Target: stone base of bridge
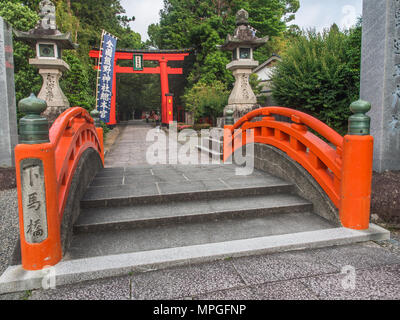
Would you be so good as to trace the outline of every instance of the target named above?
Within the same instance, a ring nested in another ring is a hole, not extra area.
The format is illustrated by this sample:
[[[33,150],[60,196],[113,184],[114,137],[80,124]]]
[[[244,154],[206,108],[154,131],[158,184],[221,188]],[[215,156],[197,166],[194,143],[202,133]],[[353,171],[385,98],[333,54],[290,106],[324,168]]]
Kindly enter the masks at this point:
[[[236,165],[204,165],[190,166],[176,165],[154,166],[139,165],[134,167],[107,168],[100,171],[87,190],[81,202],[80,215],[74,225],[71,244],[62,261],[52,269],[56,285],[61,285],[164,268],[236,257],[348,244],[365,241],[390,239],[389,232],[373,224],[365,232],[347,229],[317,214],[313,203],[297,195],[295,184],[257,169],[248,177],[236,176]],[[25,271],[19,264],[9,267],[0,278],[0,293],[6,293],[41,288],[50,271]]]
[[[63,260],[49,271],[26,271],[17,263],[9,267],[0,278],[0,294],[40,288],[53,274],[56,286],[91,280],[177,266],[237,257],[304,249],[310,249],[370,241],[386,240],[390,238],[390,232],[371,223],[369,230],[359,231],[343,228],[339,221],[336,210],[314,179],[297,164],[278,150],[268,146],[256,144],[254,150],[254,171],[248,176],[238,176],[238,166],[231,164],[171,165],[147,166],[144,154],[148,147],[145,137],[151,126],[140,126],[129,123],[122,131],[106,160],[107,168],[101,169],[85,191],[80,203],[79,216],[74,218],[71,230],[71,244],[64,254]]]

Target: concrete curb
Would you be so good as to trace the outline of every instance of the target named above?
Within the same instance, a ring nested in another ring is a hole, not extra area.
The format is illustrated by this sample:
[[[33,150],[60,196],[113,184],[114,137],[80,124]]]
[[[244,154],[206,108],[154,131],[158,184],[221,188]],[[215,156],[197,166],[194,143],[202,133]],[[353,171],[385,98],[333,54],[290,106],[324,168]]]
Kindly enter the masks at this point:
[[[194,263],[208,262],[225,258],[246,256],[305,249],[309,249],[348,244],[373,240],[378,241],[390,239],[390,232],[372,223],[369,230],[359,231],[342,228],[338,228],[307,232],[274,236],[200,245],[125,254],[113,255],[66,261],[62,261],[51,270],[29,271],[23,270],[21,265],[9,267],[0,278],[0,294],[10,293],[28,290],[41,289],[43,283],[47,283],[51,274],[56,275],[56,285],[59,286],[110,277],[126,275],[130,272],[143,272],[180,265],[186,265]]]

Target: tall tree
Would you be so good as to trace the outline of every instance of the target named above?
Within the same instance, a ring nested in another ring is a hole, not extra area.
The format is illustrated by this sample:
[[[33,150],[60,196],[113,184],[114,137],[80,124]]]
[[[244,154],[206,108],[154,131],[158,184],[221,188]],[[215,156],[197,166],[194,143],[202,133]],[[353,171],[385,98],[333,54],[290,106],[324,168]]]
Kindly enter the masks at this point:
[[[14,41],[14,52],[15,76],[16,98],[18,101],[28,96],[32,92],[38,93],[41,85],[41,78],[36,69],[28,64],[28,59],[29,57],[33,58],[35,55],[33,49],[24,43],[18,41]],[[27,31],[34,27],[39,19],[39,17],[34,10],[30,9],[30,7],[20,1],[12,0],[0,0],[0,14],[7,22],[11,24],[13,28],[23,31]]]
[[[351,113],[349,109],[350,103],[359,98],[360,74],[361,40],[362,27],[360,22],[349,30],[340,31],[336,24],[329,29],[321,33],[310,30],[304,32],[293,41],[275,70],[272,79],[272,88],[274,98],[278,104],[291,108],[296,108],[311,114],[335,129],[340,133],[346,133],[348,118]]]
[[[267,36],[274,38],[274,43],[281,45],[277,39],[282,37],[288,29],[287,22],[293,20],[295,12],[299,9],[299,0],[164,0],[164,6],[160,13],[160,22],[149,26],[148,31],[150,39],[148,44],[161,49],[194,48],[196,52],[196,58],[193,68],[188,77],[186,95],[190,96],[190,90],[199,82],[211,85],[217,81],[223,83],[227,89],[231,87],[234,81],[233,77],[226,67],[231,59],[230,53],[220,51],[217,46],[223,44],[228,34],[232,34],[235,28],[235,18],[237,11],[243,8],[249,12],[249,22],[258,32],[258,37]],[[273,44],[258,50],[255,55],[256,59],[263,62],[275,51]]]
[[[89,50],[99,45],[101,33],[103,29],[115,35],[119,38],[118,44],[120,48],[142,48],[143,44],[139,34],[131,30],[128,23],[134,20],[134,17],[126,17],[119,0],[52,0],[57,10],[57,26],[61,32],[71,32],[73,41],[79,44],[78,51],[64,51],[64,58],[70,65],[71,71],[65,73],[61,81],[62,87],[72,106],[81,106],[91,110],[95,105],[95,95],[96,73],[93,69],[92,62],[88,55]],[[42,81],[35,68],[29,65],[28,58],[35,55],[34,50],[22,42],[15,40],[14,45],[16,96],[18,101],[33,92],[38,94]],[[39,7],[40,0],[0,0],[0,15],[16,29],[26,32],[35,26],[39,18],[37,14]],[[129,93],[132,89],[122,85],[121,92],[126,91],[129,100]]]

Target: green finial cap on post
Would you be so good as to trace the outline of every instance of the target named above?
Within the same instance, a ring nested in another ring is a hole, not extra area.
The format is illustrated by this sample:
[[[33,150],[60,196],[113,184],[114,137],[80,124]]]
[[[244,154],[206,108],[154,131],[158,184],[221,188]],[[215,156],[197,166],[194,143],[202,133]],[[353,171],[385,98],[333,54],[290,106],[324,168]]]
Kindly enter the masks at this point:
[[[234,112],[233,110],[227,110],[226,112],[225,121],[225,125],[234,125],[234,120],[233,116]]]
[[[49,124],[47,119],[41,116],[41,113],[45,111],[47,107],[46,101],[39,99],[32,93],[28,98],[23,99],[18,103],[18,107],[19,111],[27,115],[21,119],[19,123],[20,125],[20,131],[19,142],[22,144],[39,144],[46,143],[50,142],[49,137]]]
[[[350,110],[355,114],[349,117],[349,127],[348,134],[351,135],[361,135],[361,136],[370,134],[370,126],[371,118],[365,114],[371,110],[371,105],[368,101],[359,100],[354,102],[350,106]]]
[[[90,114],[94,121],[95,127],[101,127],[100,116],[100,112],[96,109],[95,109],[91,111]]]

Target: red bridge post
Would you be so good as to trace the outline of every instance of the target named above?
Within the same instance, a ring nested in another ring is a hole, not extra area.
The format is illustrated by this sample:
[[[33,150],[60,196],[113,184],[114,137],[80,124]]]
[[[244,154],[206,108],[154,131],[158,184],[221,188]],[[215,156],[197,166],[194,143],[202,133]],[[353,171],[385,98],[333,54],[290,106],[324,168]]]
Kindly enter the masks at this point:
[[[373,149],[374,141],[373,137],[369,135],[370,129],[370,118],[364,114],[371,110],[371,105],[367,102],[359,100],[353,103],[350,107],[355,114],[349,118],[349,133],[344,137],[342,167],[341,189],[340,210],[340,217],[343,227],[359,230],[364,230],[369,228],[370,218],[371,190],[373,166]]]
[[[17,182],[22,265],[25,270],[40,270],[47,266],[52,266],[58,263],[62,257],[61,230],[61,224],[72,181],[77,167],[83,153],[90,148],[96,151],[104,164],[102,128],[95,128],[94,121],[85,109],[76,107],[67,110],[57,118],[49,131],[47,120],[39,115],[46,109],[46,102],[33,96],[20,101],[19,106],[20,111],[28,115],[20,120],[20,142],[15,149],[16,173]]]

